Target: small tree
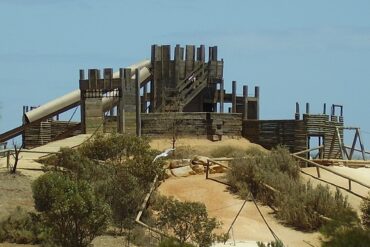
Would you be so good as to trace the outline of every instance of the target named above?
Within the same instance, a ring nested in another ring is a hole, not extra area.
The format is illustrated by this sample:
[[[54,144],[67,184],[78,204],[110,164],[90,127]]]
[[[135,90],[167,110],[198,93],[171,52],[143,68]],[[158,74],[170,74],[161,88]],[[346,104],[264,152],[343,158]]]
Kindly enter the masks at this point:
[[[201,247],[211,246],[213,242],[215,242],[218,236],[212,232],[213,230],[220,227],[220,223],[214,218],[209,218],[205,205],[198,202],[183,202],[170,198],[164,198],[160,203],[161,205],[157,208],[160,208],[158,223],[159,226],[173,232],[179,240],[180,244],[183,244],[187,241],[191,240],[197,243]]]
[[[62,246],[70,246],[83,247],[88,246],[91,241],[98,235],[102,233],[107,228],[110,212],[109,207],[97,199],[88,183],[84,181],[73,181],[67,176],[59,172],[52,172],[44,175],[36,179],[32,186],[36,209],[41,212],[45,220],[45,223],[50,229],[51,236],[55,244]]]
[[[366,228],[370,231],[370,192],[369,195],[366,199],[364,199],[361,205],[361,209],[362,215],[361,220],[362,218],[362,223],[365,227]]]
[[[14,159],[14,164],[8,168],[10,168],[10,173],[15,174],[17,169],[17,167],[20,157],[20,153],[22,149],[22,148],[20,145],[19,148],[13,140],[13,144],[12,144],[14,151],[11,153]]]
[[[79,181],[87,181],[94,190],[97,197],[103,200],[111,207],[113,223],[121,229],[132,229],[135,217],[149,187],[155,176],[163,174],[163,167],[159,161],[152,162],[157,152],[150,149],[148,139],[118,134],[111,134],[109,135],[99,135],[86,143],[78,149],[72,149],[66,148],[61,151],[52,162],[58,171],[62,167],[64,171],[68,171],[73,178]]]

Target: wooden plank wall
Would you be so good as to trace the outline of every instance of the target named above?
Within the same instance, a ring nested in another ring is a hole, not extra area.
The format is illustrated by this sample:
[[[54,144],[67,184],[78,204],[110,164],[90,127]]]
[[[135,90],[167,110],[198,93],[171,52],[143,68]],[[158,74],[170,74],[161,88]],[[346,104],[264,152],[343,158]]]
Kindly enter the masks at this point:
[[[335,131],[335,126],[343,126],[343,117],[331,116],[320,114],[303,114],[303,120],[249,120],[243,121],[243,136],[253,142],[259,144],[268,149],[270,149],[278,145],[284,145],[292,152],[296,152],[304,150],[308,147],[308,136],[322,136],[324,140],[324,158],[342,158],[341,156],[339,142],[337,138],[334,143],[332,154],[333,155],[329,156],[330,148]],[[343,142],[343,129],[340,133]]]
[[[67,130],[79,124],[80,123],[74,122],[61,121],[51,120],[47,120],[49,121],[44,121],[39,124],[34,125],[29,128],[25,130],[24,138],[24,142],[25,148],[32,148],[47,144],[48,143],[56,138]],[[76,130],[68,135],[63,137],[65,138],[76,135],[81,133],[81,130]]]
[[[86,98],[85,101],[85,128],[86,134],[92,134],[96,132],[97,131],[102,132],[103,130],[102,126],[104,118],[103,113],[102,98]]]
[[[222,134],[228,136],[241,136],[242,124],[242,114],[229,114],[213,113],[197,112],[199,113],[189,112],[179,113],[173,112],[175,113],[160,113],[142,114],[142,134],[148,136],[153,136],[172,135],[173,131],[173,125],[176,125],[175,129],[177,134],[181,136],[207,136],[212,134],[215,130],[216,125],[213,123],[221,124]]]
[[[324,158],[342,159],[340,148],[340,144],[338,139],[336,135],[336,126],[340,127],[343,126],[343,117],[334,116],[330,116],[323,114],[303,114],[303,120],[306,126],[307,134],[309,136],[322,136],[324,139]],[[340,129],[340,133],[342,144],[343,142],[343,129]],[[330,149],[333,144],[332,152],[330,155]],[[333,142],[333,138],[335,135],[334,144]]]
[[[279,145],[284,145],[292,152],[300,151],[305,149],[307,145],[306,140],[307,140],[305,128],[303,121],[297,120],[247,120],[243,122],[243,137],[247,138],[252,142],[259,144],[265,148],[270,149]]]

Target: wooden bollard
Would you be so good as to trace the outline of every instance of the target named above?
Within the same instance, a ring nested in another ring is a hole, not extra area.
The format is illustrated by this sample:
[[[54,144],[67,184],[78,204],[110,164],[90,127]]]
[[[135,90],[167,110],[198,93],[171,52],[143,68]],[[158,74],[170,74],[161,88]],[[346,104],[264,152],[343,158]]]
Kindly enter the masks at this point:
[[[317,174],[318,178],[320,178],[321,177],[319,168],[320,167],[316,166]]]

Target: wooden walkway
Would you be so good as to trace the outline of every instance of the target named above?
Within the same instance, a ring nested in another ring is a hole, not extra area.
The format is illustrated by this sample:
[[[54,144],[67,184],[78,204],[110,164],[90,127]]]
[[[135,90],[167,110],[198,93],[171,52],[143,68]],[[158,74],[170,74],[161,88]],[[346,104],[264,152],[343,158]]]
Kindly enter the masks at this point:
[[[49,143],[45,145],[33,149],[27,150],[22,150],[20,156],[20,161],[19,159],[17,170],[23,174],[29,176],[34,179],[41,175],[42,168],[42,164],[38,162],[39,159],[50,154],[50,153],[54,153],[59,152],[62,147],[67,147],[71,148],[76,147],[80,145],[88,139],[92,135],[88,134],[79,135]],[[5,170],[7,166],[7,158],[0,158],[0,169]],[[11,164],[14,163],[12,156],[11,155],[10,162]]]

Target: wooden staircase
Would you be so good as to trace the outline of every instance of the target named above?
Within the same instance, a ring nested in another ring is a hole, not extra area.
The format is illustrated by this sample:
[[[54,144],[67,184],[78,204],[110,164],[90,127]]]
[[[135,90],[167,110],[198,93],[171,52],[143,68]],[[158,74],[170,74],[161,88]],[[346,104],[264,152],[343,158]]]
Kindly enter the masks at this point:
[[[176,103],[180,110],[192,101],[195,97],[201,93],[203,89],[207,87],[209,74],[208,67],[208,63],[203,63],[198,66],[183,80],[178,83],[176,88],[172,90],[168,89],[167,90],[171,94],[165,96],[165,101],[158,107],[156,111],[159,112],[169,110],[164,108],[168,105]],[[177,112],[179,109],[175,109]]]

